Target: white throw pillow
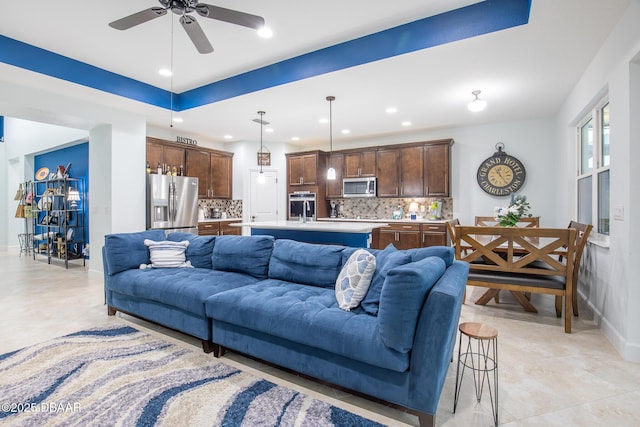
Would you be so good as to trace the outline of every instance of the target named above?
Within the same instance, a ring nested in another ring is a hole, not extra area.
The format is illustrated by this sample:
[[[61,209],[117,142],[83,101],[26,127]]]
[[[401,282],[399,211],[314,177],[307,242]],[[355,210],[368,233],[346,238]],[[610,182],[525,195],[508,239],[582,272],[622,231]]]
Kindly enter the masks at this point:
[[[371,280],[376,269],[376,259],[371,253],[363,249],[358,249],[349,258],[343,267],[336,281],[335,291],[337,300],[340,308],[348,311],[358,306],[367,293]]]
[[[145,239],[144,244],[149,248],[151,265],[142,267],[141,268],[153,267],[154,268],[166,268],[187,267],[191,267],[191,263],[187,261],[185,253],[189,243],[187,240],[179,242],[169,241],[156,241]]]

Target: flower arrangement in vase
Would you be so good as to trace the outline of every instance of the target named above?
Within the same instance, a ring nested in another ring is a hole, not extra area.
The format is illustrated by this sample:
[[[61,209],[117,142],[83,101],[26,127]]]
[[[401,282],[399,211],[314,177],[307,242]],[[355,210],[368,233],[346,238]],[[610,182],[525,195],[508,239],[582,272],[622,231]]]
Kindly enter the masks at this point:
[[[509,207],[496,207],[494,211],[494,217],[499,226],[510,227],[516,226],[522,217],[532,217],[532,213],[529,213],[530,205],[526,196],[522,195],[515,196],[512,192]]]

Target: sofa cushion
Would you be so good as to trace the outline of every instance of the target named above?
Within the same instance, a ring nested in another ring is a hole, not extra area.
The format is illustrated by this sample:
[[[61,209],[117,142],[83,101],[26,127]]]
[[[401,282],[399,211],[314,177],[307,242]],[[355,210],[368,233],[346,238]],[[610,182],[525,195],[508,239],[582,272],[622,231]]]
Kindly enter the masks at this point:
[[[269,278],[282,280],[290,282],[317,286],[334,289],[336,281],[342,265],[342,254],[343,246],[304,243],[285,239],[278,239],[275,244],[269,266]]]
[[[336,281],[335,290],[336,298],[340,308],[348,311],[358,306],[366,294],[376,267],[376,259],[371,253],[363,249],[359,249],[353,253],[343,267]]]
[[[190,233],[180,232],[174,232],[167,235],[167,240],[172,241],[190,241],[186,251],[186,257],[187,261],[190,261],[192,266],[198,268],[212,268],[212,254],[216,236],[201,236]]]
[[[416,262],[428,257],[434,256],[442,258],[445,263],[446,267],[449,267],[452,263],[454,259],[454,251],[452,247],[444,246],[433,246],[429,247],[419,248],[410,249],[406,251],[411,257],[411,262]]]
[[[388,272],[381,292],[378,316],[379,324],[379,331],[384,344],[400,352],[408,352],[412,349],[418,317],[428,293],[445,271],[445,262],[439,257],[429,257],[417,262],[407,264],[394,268]]]
[[[189,245],[189,241],[174,242],[166,240],[162,241],[154,241],[149,239],[145,239],[144,243],[149,248],[151,267],[156,268],[168,268],[191,267],[191,263],[186,261],[185,251]],[[142,264],[140,268],[146,267],[146,264]]]
[[[379,307],[380,294],[388,271],[398,266],[411,262],[411,257],[404,251],[399,251],[390,243],[384,250],[380,251],[376,254],[376,270],[372,278],[372,281],[368,291],[361,303],[362,308],[368,313],[372,315],[377,315]]]
[[[255,284],[213,295],[205,303],[207,316],[213,318],[213,342],[216,338],[216,320],[222,321],[312,347],[321,349],[372,365],[400,372],[407,371],[409,364],[409,354],[398,352],[384,345],[378,332],[377,317],[368,315],[359,309],[348,311],[340,309],[335,298],[334,290],[320,287],[303,285],[279,280],[269,279]]]
[[[163,230],[147,230],[143,232],[110,234],[105,236],[105,257],[108,263],[107,267],[109,276],[125,270],[132,269],[138,269],[140,265],[149,263],[149,251],[147,247],[144,243],[145,239],[160,241],[165,239],[165,234]]]
[[[262,279],[266,278],[268,274],[269,262],[275,239],[271,236],[229,236],[218,236],[215,242],[212,259],[212,268],[216,270],[229,271],[248,274],[258,279]]]
[[[216,293],[255,283],[259,280],[247,274],[198,268],[180,269],[139,269],[125,271],[110,278],[108,290],[177,307],[181,309],[205,317],[204,301],[210,296]],[[135,313],[144,318],[144,313]]]

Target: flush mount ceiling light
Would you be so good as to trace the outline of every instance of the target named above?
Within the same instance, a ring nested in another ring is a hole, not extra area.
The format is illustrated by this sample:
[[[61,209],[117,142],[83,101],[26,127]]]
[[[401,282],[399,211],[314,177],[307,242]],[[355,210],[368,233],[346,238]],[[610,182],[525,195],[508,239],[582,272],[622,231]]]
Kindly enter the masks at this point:
[[[475,90],[471,92],[475,97],[475,99],[470,102],[467,107],[469,111],[474,112],[479,112],[485,109],[488,103],[484,100],[480,100],[478,96],[481,92],[480,90]]]
[[[327,96],[325,100],[329,101],[330,111],[329,118],[330,138],[330,166],[327,172],[327,180],[336,180],[336,170],[332,166],[332,109],[332,103],[335,99],[335,96]]]

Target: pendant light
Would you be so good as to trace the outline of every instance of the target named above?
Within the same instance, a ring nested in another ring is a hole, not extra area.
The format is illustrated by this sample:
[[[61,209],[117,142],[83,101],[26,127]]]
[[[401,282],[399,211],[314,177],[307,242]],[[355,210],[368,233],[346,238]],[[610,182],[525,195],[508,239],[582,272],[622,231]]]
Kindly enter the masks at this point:
[[[471,101],[468,105],[468,107],[469,111],[474,112],[479,112],[485,109],[488,103],[484,100],[480,100],[478,96],[481,92],[480,90],[475,90],[471,92],[473,93],[471,94],[475,96],[475,99]]]
[[[257,183],[262,184],[266,183],[266,178],[263,172],[263,125],[270,123],[265,121],[264,122],[263,117],[266,111],[258,111],[260,118],[258,119],[254,119],[253,121],[260,124],[260,169],[259,173],[257,177]]]
[[[329,167],[327,171],[327,180],[336,180],[336,170],[332,166],[332,103],[335,99],[335,96],[327,96],[325,100],[329,101],[330,109],[329,122],[330,132],[330,158],[329,156],[330,163]]]

